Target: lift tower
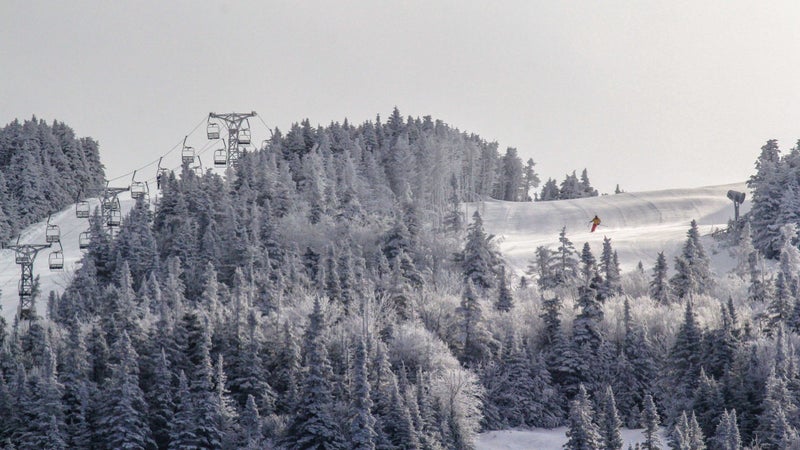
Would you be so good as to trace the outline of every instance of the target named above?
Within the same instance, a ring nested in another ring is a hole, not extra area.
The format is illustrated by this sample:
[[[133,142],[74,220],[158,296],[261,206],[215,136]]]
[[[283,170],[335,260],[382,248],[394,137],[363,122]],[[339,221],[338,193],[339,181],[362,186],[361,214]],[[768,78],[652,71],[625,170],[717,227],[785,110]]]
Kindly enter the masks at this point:
[[[42,250],[51,247],[51,243],[45,244],[19,244],[19,238],[16,244],[6,246],[6,248],[16,251],[15,261],[21,268],[21,278],[18,286],[18,290],[20,301],[18,312],[18,319],[21,321],[33,319],[35,315],[34,306],[34,286],[33,263],[38,253]]]
[[[227,167],[235,166],[240,158],[242,151],[241,145],[250,145],[251,139],[249,121],[250,118],[257,116],[257,112],[253,111],[249,113],[231,113],[217,114],[213,112],[209,113],[208,139],[219,139],[219,128],[214,126],[215,124],[212,119],[220,121],[226,126],[228,131],[227,154]]]

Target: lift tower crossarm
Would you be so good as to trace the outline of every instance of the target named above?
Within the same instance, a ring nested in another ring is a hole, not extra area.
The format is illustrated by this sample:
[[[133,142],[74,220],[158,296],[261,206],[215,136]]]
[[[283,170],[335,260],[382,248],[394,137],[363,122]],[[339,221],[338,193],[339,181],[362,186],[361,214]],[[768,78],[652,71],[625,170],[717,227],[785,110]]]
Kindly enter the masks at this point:
[[[226,125],[228,131],[227,154],[227,166],[235,166],[240,158],[242,151],[240,147],[240,133],[244,130],[243,125],[249,121],[247,119],[258,116],[254,110],[249,113],[230,113],[218,114],[213,112],[209,113],[209,120],[214,119],[221,121]],[[249,133],[248,136],[248,142],[244,142],[249,144]]]

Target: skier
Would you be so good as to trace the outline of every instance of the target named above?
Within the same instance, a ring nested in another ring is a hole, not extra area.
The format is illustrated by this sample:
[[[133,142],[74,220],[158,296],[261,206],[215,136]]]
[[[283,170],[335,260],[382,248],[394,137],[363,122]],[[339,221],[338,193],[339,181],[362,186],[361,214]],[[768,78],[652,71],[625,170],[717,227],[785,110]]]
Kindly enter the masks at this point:
[[[595,215],[593,219],[588,223],[591,223],[592,224],[591,228],[591,232],[594,232],[601,222],[601,221],[597,215]]]

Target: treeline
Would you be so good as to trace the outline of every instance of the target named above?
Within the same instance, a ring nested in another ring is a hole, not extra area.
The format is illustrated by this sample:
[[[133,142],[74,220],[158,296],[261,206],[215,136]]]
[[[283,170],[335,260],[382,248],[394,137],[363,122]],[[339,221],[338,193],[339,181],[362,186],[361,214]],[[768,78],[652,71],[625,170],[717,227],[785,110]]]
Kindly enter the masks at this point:
[[[566,175],[564,180],[559,185],[555,179],[549,178],[536,199],[540,201],[563,200],[599,196],[598,191],[592,187],[589,179],[587,170],[583,169],[579,180],[575,171]]]
[[[75,200],[80,192],[104,186],[104,170],[100,161],[98,143],[89,137],[78,138],[70,127],[55,120],[51,125],[34,117],[21,123],[17,119],[0,130],[0,242],[6,242],[27,226],[43,219],[49,214],[62,209]]]

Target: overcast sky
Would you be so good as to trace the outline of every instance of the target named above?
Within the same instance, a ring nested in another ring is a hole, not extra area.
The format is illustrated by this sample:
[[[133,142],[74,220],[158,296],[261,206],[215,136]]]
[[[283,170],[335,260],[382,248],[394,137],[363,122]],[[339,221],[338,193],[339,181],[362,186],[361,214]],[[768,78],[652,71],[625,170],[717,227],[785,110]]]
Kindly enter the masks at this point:
[[[800,139],[800,1],[753,1],[434,1],[58,1],[0,0],[0,125],[33,116],[67,122],[79,135],[97,138],[109,179],[119,176],[166,153],[211,112],[256,111],[267,126],[285,129],[304,118],[323,125],[348,118],[352,124],[387,116],[396,105],[404,116],[430,116],[505,147],[515,146],[524,159],[533,158],[542,177],[562,180],[567,172],[587,168],[594,187],[611,193],[617,183],[627,192],[741,182],[752,174],[754,161],[766,139],[776,138],[786,152]],[[254,141],[268,137],[265,125],[253,122]],[[197,148],[206,144],[201,128],[189,140]],[[171,153],[165,166],[179,166],[179,154]]]

